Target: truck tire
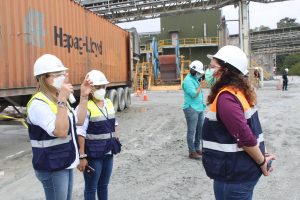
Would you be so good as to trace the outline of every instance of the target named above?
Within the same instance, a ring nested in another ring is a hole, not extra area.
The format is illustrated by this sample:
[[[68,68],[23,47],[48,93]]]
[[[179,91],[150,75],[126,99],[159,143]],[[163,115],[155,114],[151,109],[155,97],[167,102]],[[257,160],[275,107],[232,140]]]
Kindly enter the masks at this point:
[[[112,101],[114,108],[115,111],[117,111],[118,107],[118,102],[117,91],[114,89],[110,89],[112,90],[109,90],[108,94],[108,98]]]
[[[125,99],[125,107],[128,108],[130,107],[131,103],[131,95],[128,87],[125,87],[124,91]]]
[[[117,89],[118,103],[118,111],[123,111],[125,108],[125,100],[124,89],[120,87],[120,88]]]

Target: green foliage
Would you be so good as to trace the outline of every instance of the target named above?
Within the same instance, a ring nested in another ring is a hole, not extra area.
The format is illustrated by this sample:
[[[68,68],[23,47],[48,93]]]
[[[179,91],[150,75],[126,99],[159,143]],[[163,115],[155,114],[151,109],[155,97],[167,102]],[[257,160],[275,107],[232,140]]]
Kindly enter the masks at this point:
[[[258,27],[253,28],[255,29],[250,29],[250,32],[254,32],[261,31],[270,30],[270,28],[266,26],[262,25]]]
[[[297,63],[300,62],[300,54],[293,54],[286,56],[283,63],[284,66],[292,66]]]
[[[277,64],[277,72],[279,73],[283,73],[285,68],[288,68],[289,70],[289,74],[292,75],[300,75],[300,54],[293,54],[289,55],[283,55],[277,56],[277,60],[276,58]]]
[[[290,70],[289,69],[289,74],[292,75],[296,75],[300,76],[300,62],[299,62],[295,64],[294,64]]]
[[[284,63],[285,58],[289,55],[278,55],[276,56],[276,60],[277,72],[279,73],[283,72],[284,68],[285,68],[283,63]]]
[[[300,24],[296,22],[296,18],[292,18],[286,17],[282,19],[278,22],[277,23],[277,28],[284,28],[294,26],[299,26]]]

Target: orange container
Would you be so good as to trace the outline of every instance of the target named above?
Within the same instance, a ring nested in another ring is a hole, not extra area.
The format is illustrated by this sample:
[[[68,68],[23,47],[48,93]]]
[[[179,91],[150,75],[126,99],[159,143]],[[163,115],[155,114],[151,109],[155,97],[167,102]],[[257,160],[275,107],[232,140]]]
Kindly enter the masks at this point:
[[[84,78],[86,73],[92,69],[97,69],[102,71],[106,75],[112,86],[120,86],[130,84],[129,75],[129,33],[115,25],[87,10],[78,4],[71,0],[49,0],[45,1],[37,0],[1,0],[0,3],[0,76],[0,97],[32,94],[36,85],[36,82],[33,76],[33,64],[38,57],[46,53],[54,54],[63,61],[64,65],[69,68],[69,74],[71,83],[76,86],[80,84]]]

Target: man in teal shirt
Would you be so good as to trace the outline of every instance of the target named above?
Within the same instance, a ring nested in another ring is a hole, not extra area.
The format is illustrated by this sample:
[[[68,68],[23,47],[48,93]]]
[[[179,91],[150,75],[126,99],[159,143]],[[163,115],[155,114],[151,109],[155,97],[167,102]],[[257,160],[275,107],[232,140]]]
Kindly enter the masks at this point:
[[[190,64],[190,72],[185,78],[182,86],[184,93],[184,99],[183,112],[184,112],[187,124],[187,141],[189,152],[189,157],[193,159],[200,159],[202,152],[200,148],[200,141],[202,137],[203,113],[205,106],[203,102],[203,94],[200,83],[201,76],[204,74],[203,65],[200,61],[196,60]]]

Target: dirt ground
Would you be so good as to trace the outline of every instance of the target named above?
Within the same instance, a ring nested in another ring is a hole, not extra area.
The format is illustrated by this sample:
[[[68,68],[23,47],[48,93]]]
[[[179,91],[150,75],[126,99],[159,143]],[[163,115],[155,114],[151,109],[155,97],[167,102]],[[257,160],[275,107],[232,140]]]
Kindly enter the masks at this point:
[[[132,107],[118,114],[120,140],[124,145],[121,153],[114,158],[114,167],[109,188],[109,199],[116,200],[207,200],[214,199],[212,181],[206,175],[201,161],[188,159],[188,152],[186,142],[186,122],[182,111],[183,97],[182,91],[152,91],[148,92],[149,101],[143,101],[141,97],[132,96]],[[259,182],[254,192],[254,199],[261,200],[279,200],[283,199],[294,200],[300,200],[300,125],[299,121],[300,105],[300,77],[290,77],[289,91],[276,90],[278,80],[266,81],[263,88],[258,89],[258,104],[259,114],[263,129],[267,148],[277,155],[277,160],[272,163],[275,169],[270,177],[261,177]],[[18,126],[0,128],[0,135],[4,135],[9,131],[13,134],[18,134],[18,138],[25,143],[24,151],[12,157],[1,156],[0,171],[0,199],[13,200],[20,199],[29,200],[44,199],[42,187],[35,177],[31,164],[31,152],[25,129]],[[73,193],[73,199],[78,200],[83,199],[83,180],[82,175],[76,169]],[[7,135],[0,145],[0,150],[3,151]],[[14,148],[14,144],[6,145],[5,148]],[[205,97],[208,93],[208,89],[204,89]]]

